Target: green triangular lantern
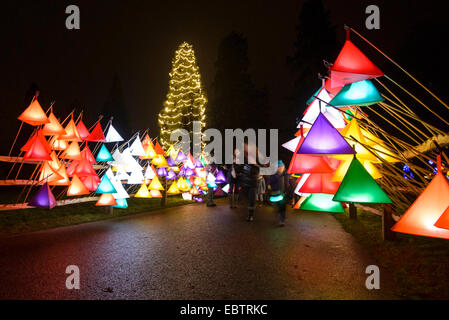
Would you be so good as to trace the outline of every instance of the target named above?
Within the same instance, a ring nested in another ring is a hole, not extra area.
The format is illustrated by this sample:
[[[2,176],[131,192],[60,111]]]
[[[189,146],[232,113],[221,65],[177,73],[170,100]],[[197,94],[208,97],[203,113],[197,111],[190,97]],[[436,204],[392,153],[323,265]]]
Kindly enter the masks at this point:
[[[365,80],[345,85],[338,93],[329,103],[331,105],[336,107],[341,106],[368,106],[380,102],[384,101],[384,99],[379,92],[373,83],[369,80]]]
[[[303,210],[313,211],[326,212],[340,213],[344,213],[344,209],[341,203],[336,201],[332,201],[333,195],[331,194],[316,193],[312,194],[301,204],[300,209]]]
[[[96,157],[96,161],[99,162],[115,161],[114,160],[114,159],[104,144],[103,143]]]
[[[392,203],[391,199],[388,196],[366,170],[356,157],[354,157],[340,186],[333,198],[334,201],[338,201],[360,203]]]
[[[117,193],[117,191],[109,179],[106,174],[104,174],[97,188],[96,193],[101,193],[99,194],[108,193]]]

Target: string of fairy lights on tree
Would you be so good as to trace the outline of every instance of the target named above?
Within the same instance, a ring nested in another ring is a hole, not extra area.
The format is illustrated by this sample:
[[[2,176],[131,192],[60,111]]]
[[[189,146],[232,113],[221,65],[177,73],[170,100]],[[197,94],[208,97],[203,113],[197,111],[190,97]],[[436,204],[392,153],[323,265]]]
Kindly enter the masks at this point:
[[[170,78],[168,92],[161,111],[158,116],[158,122],[160,129],[160,142],[163,148],[167,148],[171,145],[170,136],[173,131],[177,129],[182,128],[190,132],[191,139],[192,138],[193,122],[198,121],[201,125],[201,133],[205,126],[206,116],[205,112],[207,100],[201,81],[201,76],[197,65],[194,51],[191,45],[184,41],[175,53],[175,57],[172,61],[172,69],[169,75]]]

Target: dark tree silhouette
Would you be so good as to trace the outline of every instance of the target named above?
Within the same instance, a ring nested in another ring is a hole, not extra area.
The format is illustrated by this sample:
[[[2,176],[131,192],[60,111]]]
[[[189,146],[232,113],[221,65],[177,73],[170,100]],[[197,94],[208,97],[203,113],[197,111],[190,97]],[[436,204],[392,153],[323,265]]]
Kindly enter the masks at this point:
[[[223,39],[219,45],[217,60],[215,64],[216,73],[212,85],[211,85],[208,117],[210,120],[209,126],[222,130],[226,128],[257,128],[263,127],[266,122],[267,100],[267,93],[265,89],[257,89],[253,83],[248,69],[250,64],[248,56],[248,40],[243,34],[233,31]]]
[[[326,74],[327,69],[324,67],[323,60],[330,60],[330,62],[335,58],[340,46],[337,40],[335,26],[331,25],[329,11],[325,9],[322,0],[307,0],[303,5],[299,15],[299,21],[296,28],[297,32],[297,37],[294,45],[295,49],[294,55],[288,58],[289,65],[294,73],[295,77],[295,89],[292,96],[294,103],[304,103],[310,97],[320,84],[318,77],[318,73]]]
[[[132,134],[130,124],[129,113],[130,111],[126,107],[123,91],[122,84],[117,74],[114,74],[112,85],[107,97],[105,104],[101,110],[101,114],[106,118],[103,118],[107,121],[112,117],[114,118],[113,125],[125,140],[129,138]],[[101,121],[104,123],[106,121]]]

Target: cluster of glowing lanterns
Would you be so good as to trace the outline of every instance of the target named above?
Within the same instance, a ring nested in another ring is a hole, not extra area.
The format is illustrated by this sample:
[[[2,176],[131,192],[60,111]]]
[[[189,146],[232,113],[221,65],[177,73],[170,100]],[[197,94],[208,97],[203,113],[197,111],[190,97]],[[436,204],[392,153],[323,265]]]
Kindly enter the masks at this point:
[[[298,177],[295,193],[302,196],[293,208],[313,211],[332,212],[344,212],[344,206],[348,203],[391,203],[391,199],[376,182],[382,175],[377,164],[384,162],[398,162],[393,153],[380,138],[359,126],[358,117],[362,111],[359,107],[372,105],[384,100],[370,79],[382,76],[383,72],[368,59],[348,38],[330,70],[330,76],[307,102],[308,106],[298,126],[299,130],[295,135],[296,137],[282,145],[294,153],[287,172]],[[438,167],[436,175],[424,191],[393,227],[393,231],[417,235],[449,239],[449,183],[442,173],[440,159],[438,159]]]
[[[282,145],[294,153],[287,172],[298,177],[295,193],[301,196],[294,208],[306,210],[329,212],[344,212],[344,204],[349,203],[391,203],[390,199],[375,180],[383,177],[375,164],[381,162],[390,152],[379,138],[359,126],[357,116],[361,109],[357,107],[371,105],[384,100],[370,80],[384,74],[348,39],[331,69],[331,77],[316,92],[309,102],[298,128],[295,138]],[[366,149],[365,144],[375,150],[383,149],[381,153]],[[396,161],[392,157],[389,161]]]
[[[152,141],[147,133],[142,141],[138,133],[132,142],[125,143],[126,147],[119,147],[117,143],[125,141],[110,122],[105,135],[98,120],[90,133],[84,124],[81,115],[76,124],[72,113],[67,124],[64,128],[54,114],[51,106],[49,116],[44,112],[37,99],[33,99],[29,107],[19,116],[19,120],[36,127],[29,141],[20,150],[25,153],[23,159],[39,163],[39,178],[37,182],[41,187],[29,203],[30,206],[52,209],[57,203],[52,191],[52,186],[65,186],[67,197],[79,197],[95,193],[100,195],[96,205],[128,208],[127,200],[130,196],[124,186],[140,185],[134,196],[138,198],[161,198],[163,190],[168,195],[182,194],[183,199],[202,202],[201,195],[205,194],[209,188],[213,188],[216,195],[225,195],[220,185],[226,182],[223,172],[219,170],[212,172],[206,171],[207,162],[202,155],[196,159],[191,154],[187,155],[171,146],[165,152],[157,140]],[[96,142],[96,157],[91,151],[87,142]],[[102,169],[103,175],[99,177],[94,165]],[[107,144],[115,144],[112,154]]]

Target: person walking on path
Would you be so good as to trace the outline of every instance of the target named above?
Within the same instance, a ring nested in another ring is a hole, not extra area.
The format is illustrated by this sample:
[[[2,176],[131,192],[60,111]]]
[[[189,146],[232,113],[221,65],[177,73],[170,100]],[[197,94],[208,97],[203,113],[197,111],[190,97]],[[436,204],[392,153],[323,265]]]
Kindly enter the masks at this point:
[[[257,182],[257,193],[256,198],[258,205],[259,206],[260,206],[264,203],[266,187],[264,176],[263,176],[259,174]]]
[[[205,204],[209,207],[215,207],[216,205],[214,202],[214,188],[208,183],[207,200],[207,204]],[[206,168],[206,177],[210,176],[209,175],[209,174],[214,175],[216,170],[215,159],[212,157],[211,156],[209,163]]]
[[[237,176],[237,169],[236,171],[237,166],[235,162],[235,156],[234,158],[234,162],[229,166],[227,166],[227,181],[229,185],[229,194],[230,208],[237,208],[237,203],[239,191],[238,188],[239,188]]]
[[[283,227],[285,225],[287,193],[286,195],[287,190],[286,185],[288,182],[285,169],[285,166],[282,160],[278,160],[276,173],[270,176],[270,183],[269,187],[271,191],[271,195],[270,199],[276,206],[278,211],[279,217],[279,226]]]

